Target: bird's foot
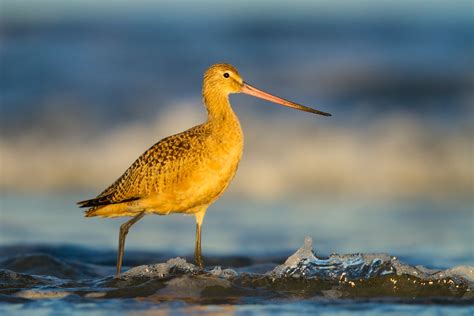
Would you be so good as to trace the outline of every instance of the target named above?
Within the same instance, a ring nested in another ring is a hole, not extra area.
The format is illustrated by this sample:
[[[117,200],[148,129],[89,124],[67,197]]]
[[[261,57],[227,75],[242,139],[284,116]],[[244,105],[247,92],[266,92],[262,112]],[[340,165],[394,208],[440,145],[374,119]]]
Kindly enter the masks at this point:
[[[195,256],[195,262],[197,266],[198,266],[201,271],[204,271],[205,270],[205,266],[204,264],[201,256]]]

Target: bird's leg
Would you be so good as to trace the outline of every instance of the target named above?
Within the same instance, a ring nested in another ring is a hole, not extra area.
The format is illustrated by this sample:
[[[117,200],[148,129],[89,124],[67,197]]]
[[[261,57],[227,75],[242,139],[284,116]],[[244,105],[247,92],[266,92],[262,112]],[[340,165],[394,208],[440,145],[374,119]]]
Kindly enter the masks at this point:
[[[194,255],[196,264],[203,270],[204,269],[204,265],[201,252],[201,239],[202,223],[207,209],[203,209],[195,214],[196,222],[196,229],[195,246],[195,250]]]
[[[204,268],[201,251],[201,233],[202,227],[201,225],[197,223],[196,226],[196,231],[195,250],[194,255],[196,264],[203,270]]]
[[[131,226],[137,222],[142,218],[144,217],[146,211],[142,211],[142,212],[120,226],[119,236],[118,253],[117,261],[116,272],[115,276],[117,277],[120,276],[121,272],[122,261],[123,259],[124,253],[125,239]]]

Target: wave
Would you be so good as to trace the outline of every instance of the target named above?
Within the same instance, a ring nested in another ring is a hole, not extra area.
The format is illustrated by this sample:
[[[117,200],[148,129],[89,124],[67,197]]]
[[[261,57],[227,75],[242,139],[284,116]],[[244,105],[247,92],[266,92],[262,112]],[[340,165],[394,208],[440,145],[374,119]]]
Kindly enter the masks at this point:
[[[398,113],[377,119],[356,127],[349,122],[339,122],[337,116],[327,119],[301,117],[297,125],[293,115],[288,119],[277,116],[269,118],[256,117],[244,109],[237,109],[240,115],[246,140],[243,158],[235,179],[227,193],[230,196],[264,200],[298,198],[310,198],[320,194],[332,196],[363,196],[377,198],[423,197],[436,199],[469,197],[472,193],[472,180],[474,173],[472,166],[472,117],[470,113],[462,120],[457,120],[454,128]],[[25,192],[99,191],[113,181],[144,151],[159,139],[188,128],[205,120],[204,112],[197,102],[186,102],[174,105],[152,120],[126,123],[100,131],[100,126],[83,126],[72,117],[65,116],[60,129],[37,129],[18,135],[0,135],[1,165],[0,189],[4,191]]]
[[[474,300],[472,293],[474,284],[474,266],[461,266],[445,270],[434,270],[419,266],[412,266],[401,262],[397,259],[386,254],[354,254],[344,255],[334,254],[327,258],[319,258],[314,255],[311,238],[307,237],[304,245],[282,264],[275,266],[271,261],[249,262],[245,266],[224,268],[218,266],[203,270],[181,258],[173,258],[164,263],[160,263],[138,266],[127,271],[119,277],[110,277],[113,267],[107,267],[44,255],[33,254],[9,257],[0,262],[0,282],[3,293],[2,301],[13,303],[54,298],[71,301],[72,296],[77,297],[75,301],[102,304],[101,300],[134,298],[152,302],[175,301],[198,302],[243,303],[250,298],[256,302],[271,298],[298,300],[318,297],[332,300],[349,299],[383,299],[396,302],[400,301],[438,303],[473,304]]]

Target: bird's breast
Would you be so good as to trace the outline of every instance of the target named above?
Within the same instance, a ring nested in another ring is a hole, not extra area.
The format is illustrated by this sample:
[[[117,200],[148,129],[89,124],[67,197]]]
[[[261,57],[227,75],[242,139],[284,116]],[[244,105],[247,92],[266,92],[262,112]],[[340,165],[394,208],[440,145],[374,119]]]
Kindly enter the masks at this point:
[[[243,147],[243,137],[240,129],[231,133],[224,131],[220,133],[212,133],[206,137],[202,137],[191,143],[189,151],[180,160],[169,174],[167,184],[159,194],[157,202],[161,204],[160,208],[172,212],[186,212],[191,210],[196,206],[209,204],[216,200],[225,190],[234,176],[238,167],[242,155]]]
[[[204,203],[210,203],[221,195],[235,175],[242,155],[243,147],[243,139],[238,135],[227,136],[226,134],[211,138],[208,142],[205,155],[204,153],[194,175],[193,180],[189,184],[192,186],[197,186],[196,196],[201,196],[203,200],[208,200]]]

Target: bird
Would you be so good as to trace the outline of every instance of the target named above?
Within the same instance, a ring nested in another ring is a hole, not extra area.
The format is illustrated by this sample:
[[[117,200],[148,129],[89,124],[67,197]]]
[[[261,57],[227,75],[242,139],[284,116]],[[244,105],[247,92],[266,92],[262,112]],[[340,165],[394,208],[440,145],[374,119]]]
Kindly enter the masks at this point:
[[[229,94],[242,93],[306,112],[327,116],[332,114],[298,104],[260,90],[244,81],[235,67],[225,63],[211,65],[204,73],[202,88],[203,102],[207,110],[207,121],[180,133],[162,139],[145,151],[118,179],[95,198],[78,202],[79,207],[88,208],[85,212],[85,217],[132,217],[120,226],[115,277],[120,277],[126,237],[131,227],[145,216],[149,214],[166,215],[176,213],[194,215],[196,224],[194,260],[202,271],[204,266],[201,250],[201,237],[203,221],[208,207],[222,195],[235,175],[243,152],[244,139],[239,119],[233,110],[229,101]]]

